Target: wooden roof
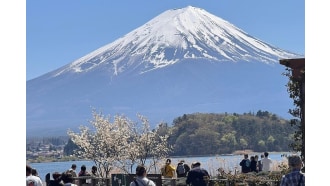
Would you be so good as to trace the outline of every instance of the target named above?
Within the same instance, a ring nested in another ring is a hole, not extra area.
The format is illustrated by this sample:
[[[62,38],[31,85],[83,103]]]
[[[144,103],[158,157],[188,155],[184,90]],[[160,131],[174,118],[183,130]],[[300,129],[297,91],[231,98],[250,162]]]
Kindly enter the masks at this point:
[[[283,59],[279,60],[281,64],[292,69],[292,76],[295,78],[303,78],[305,74],[305,58],[297,58],[293,59]]]

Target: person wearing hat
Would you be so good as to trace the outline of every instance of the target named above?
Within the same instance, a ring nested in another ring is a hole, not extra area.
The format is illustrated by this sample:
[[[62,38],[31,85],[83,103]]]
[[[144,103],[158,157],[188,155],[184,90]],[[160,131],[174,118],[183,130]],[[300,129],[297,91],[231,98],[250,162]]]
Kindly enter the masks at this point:
[[[129,184],[131,185],[129,186],[156,186],[156,184],[151,180],[147,178],[146,168],[142,165],[138,165],[136,169],[136,174],[137,178]]]
[[[301,186],[305,186],[305,174],[301,172],[301,169],[303,165],[303,163],[299,155],[293,155],[288,157],[288,163],[290,171],[291,172],[287,174],[282,177],[280,186],[290,186],[294,185]]]
[[[208,181],[210,178],[209,174],[208,174],[207,170],[204,169],[200,167],[201,165],[201,163],[199,162],[193,162],[191,168],[192,168],[188,173],[187,180],[186,178],[186,183],[187,185],[190,184],[193,186],[207,186]]]

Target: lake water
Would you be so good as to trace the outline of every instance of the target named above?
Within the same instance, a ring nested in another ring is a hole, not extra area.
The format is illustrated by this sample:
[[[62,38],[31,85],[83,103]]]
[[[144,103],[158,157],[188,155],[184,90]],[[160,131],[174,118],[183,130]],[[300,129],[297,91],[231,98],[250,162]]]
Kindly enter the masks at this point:
[[[172,164],[176,166],[179,161],[183,159],[190,166],[192,162],[197,161],[201,162],[201,167],[207,169],[210,175],[214,176],[218,173],[216,170],[221,167],[227,172],[230,171],[234,171],[235,167],[240,170],[239,162],[243,159],[243,155],[232,155],[228,156],[224,155],[225,156],[217,156],[195,157],[177,157],[169,158],[172,160]],[[63,172],[69,169],[73,163],[77,165],[76,173],[79,173],[81,165],[85,165],[87,167],[87,171],[90,172],[91,168],[95,163],[92,161],[68,161],[64,162],[56,162],[34,163],[30,163],[30,167],[37,169],[40,177],[45,182],[45,175],[48,173],[59,172]],[[286,157],[282,157],[282,154],[291,154],[286,152],[280,152],[278,153],[270,153],[268,157],[274,161],[273,165],[286,161]],[[274,166],[273,170],[276,170],[276,166]],[[257,154],[260,158],[261,154]],[[250,155],[255,155],[254,153]]]

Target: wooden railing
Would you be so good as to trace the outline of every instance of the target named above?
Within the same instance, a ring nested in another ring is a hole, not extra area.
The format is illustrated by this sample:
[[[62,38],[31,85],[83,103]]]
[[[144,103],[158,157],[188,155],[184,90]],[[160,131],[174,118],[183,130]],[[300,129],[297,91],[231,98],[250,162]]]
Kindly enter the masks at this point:
[[[124,186],[129,186],[130,182],[131,181],[126,181],[127,182],[123,183],[124,181],[116,182],[112,183],[112,179],[110,178],[98,178],[90,176],[86,176],[82,177],[74,177],[74,181],[73,183],[77,184],[79,186],[121,186],[126,185]],[[213,178],[209,180],[207,180],[207,185],[210,186],[248,186],[252,185],[257,186],[265,186],[263,185],[272,186],[277,186],[280,184],[279,181],[273,180],[267,180],[267,183],[264,183],[260,184],[254,183],[250,180],[245,180],[240,182],[226,179]],[[157,186],[186,186],[186,179],[185,177],[181,178],[162,178],[159,174],[159,180],[157,180],[153,179]],[[46,186],[49,186],[49,181],[48,179],[48,183],[46,179]],[[129,175],[126,176],[129,177]]]

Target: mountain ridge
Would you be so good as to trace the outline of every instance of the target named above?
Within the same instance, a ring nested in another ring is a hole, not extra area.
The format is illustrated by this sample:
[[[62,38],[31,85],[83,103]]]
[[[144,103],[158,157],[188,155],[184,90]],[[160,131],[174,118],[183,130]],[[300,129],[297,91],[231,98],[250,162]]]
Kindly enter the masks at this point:
[[[242,61],[261,61],[267,63],[277,63],[280,58],[292,58],[300,55],[291,53],[273,46],[251,36],[227,21],[213,15],[200,8],[189,6],[184,8],[168,10],[157,16],[146,23],[111,43],[99,48],[67,65],[52,72],[54,77],[67,72],[73,72],[80,73],[100,67],[110,65],[112,76],[116,76],[128,67],[136,68],[140,65],[144,65],[140,73],[173,64],[182,59],[208,59],[214,61],[231,61],[235,62]],[[258,54],[253,56],[250,54]]]

